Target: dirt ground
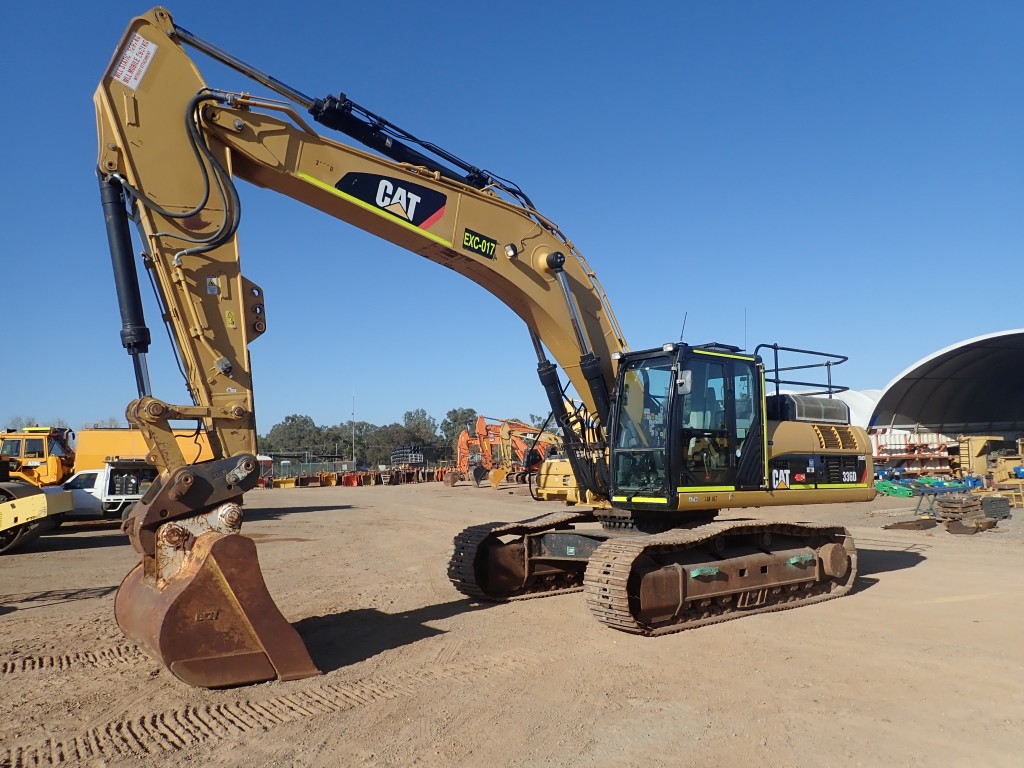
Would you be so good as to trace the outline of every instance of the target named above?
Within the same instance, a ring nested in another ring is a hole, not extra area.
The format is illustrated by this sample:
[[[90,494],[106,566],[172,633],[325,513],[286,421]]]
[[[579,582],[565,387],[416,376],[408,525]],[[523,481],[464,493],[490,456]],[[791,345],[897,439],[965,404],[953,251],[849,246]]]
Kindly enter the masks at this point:
[[[69,524],[21,552],[0,558],[0,766],[73,765],[102,766],[758,766],[1019,766],[1024,752],[1024,513],[975,536],[954,536],[937,527],[927,531],[883,530],[882,525],[910,517],[911,500],[880,497],[872,503],[745,511],[743,515],[842,523],[851,529],[860,550],[860,574],[853,593],[840,599],[652,639],[623,634],[596,623],[579,593],[493,605],[477,605],[458,594],[445,577],[453,535],[466,525],[529,517],[558,507],[533,503],[520,487],[499,489],[429,484],[390,487],[282,489],[248,494],[244,532],[257,540],[265,580],[286,617],[296,625],[324,676],[215,692],[186,687],[121,635],[113,619],[114,592],[137,558],[115,524]]]

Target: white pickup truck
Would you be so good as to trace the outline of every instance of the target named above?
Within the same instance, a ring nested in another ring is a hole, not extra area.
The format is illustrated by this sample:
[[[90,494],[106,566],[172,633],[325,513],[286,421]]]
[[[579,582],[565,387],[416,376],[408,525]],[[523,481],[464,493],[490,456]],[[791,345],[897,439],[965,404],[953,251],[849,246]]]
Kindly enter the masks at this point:
[[[123,519],[134,502],[139,500],[157,476],[156,468],[140,460],[121,460],[107,463],[103,468],[78,471],[60,487],[64,490],[71,491],[73,498],[73,510],[65,515],[66,518],[87,517],[108,517],[119,516]]]

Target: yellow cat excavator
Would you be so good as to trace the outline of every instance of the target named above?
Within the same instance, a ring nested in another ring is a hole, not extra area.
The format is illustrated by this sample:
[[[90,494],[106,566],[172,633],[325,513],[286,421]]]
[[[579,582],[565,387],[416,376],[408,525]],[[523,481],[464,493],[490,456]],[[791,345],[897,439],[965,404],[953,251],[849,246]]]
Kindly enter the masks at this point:
[[[575,247],[517,185],[414,136],[342,95],[311,98],[179,27],[159,6],[131,22],[96,90],[99,182],[122,321],[121,341],[132,357],[139,397],[128,406],[127,417],[143,431],[159,476],[124,525],[141,561],[119,587],[114,610],[121,629],[189,685],[220,687],[318,674],[300,637],[284,619],[266,590],[253,541],[241,535],[241,498],[258,480],[252,374],[247,347],[267,329],[263,289],[241,274],[237,241],[240,207],[236,178],[279,192],[470,278],[509,306],[525,323],[536,352],[541,383],[564,436],[564,446],[583,505],[530,520],[470,527],[455,538],[448,578],[465,595],[496,601],[581,587],[597,620],[623,631],[652,635],[837,597],[850,589],[856,574],[856,549],[846,529],[822,524],[713,519],[721,509],[870,499],[873,494],[868,436],[852,426],[831,382],[831,367],[845,358],[770,345],[749,353],[725,344],[668,343],[652,350],[629,351],[597,278]],[[179,351],[193,403],[171,404],[152,394],[146,363],[150,334],[144,320],[129,223],[141,230],[142,264],[152,275],[162,312]],[[273,99],[208,87],[185,47],[210,55],[276,94]],[[215,459],[190,464],[176,443],[170,423],[181,418],[204,422]],[[804,382],[787,378],[815,364],[829,374],[819,396]],[[366,151],[319,134],[310,119],[365,146]],[[569,409],[558,365],[575,391],[580,407]],[[818,363],[784,364],[788,354],[809,356]],[[803,395],[781,394],[781,385],[803,388]]]
[[[529,477],[536,474],[538,468],[550,451],[561,449],[561,438],[557,435],[517,420],[502,420],[499,430],[499,444],[501,457],[499,465],[490,471],[489,478],[492,486],[496,491],[503,481],[510,477],[517,483],[526,483]]]

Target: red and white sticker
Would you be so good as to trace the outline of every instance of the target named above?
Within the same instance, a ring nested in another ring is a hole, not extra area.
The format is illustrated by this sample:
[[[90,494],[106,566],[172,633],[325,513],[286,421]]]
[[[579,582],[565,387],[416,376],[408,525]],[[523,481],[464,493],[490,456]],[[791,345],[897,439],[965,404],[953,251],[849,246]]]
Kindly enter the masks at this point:
[[[113,79],[123,84],[132,90],[136,90],[153,58],[158,46],[135,32],[127,45],[112,75]]]

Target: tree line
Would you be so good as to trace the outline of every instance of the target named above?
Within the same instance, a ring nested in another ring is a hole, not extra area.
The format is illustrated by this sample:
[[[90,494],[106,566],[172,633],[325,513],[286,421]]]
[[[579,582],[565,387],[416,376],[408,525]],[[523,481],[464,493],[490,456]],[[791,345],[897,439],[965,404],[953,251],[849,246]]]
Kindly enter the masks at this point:
[[[19,431],[28,427],[38,426],[64,428],[70,428],[69,422],[61,417],[39,420],[32,416],[15,415],[0,423],[0,428],[15,431]],[[105,428],[123,428],[127,426],[125,420],[114,417],[109,417],[96,421],[86,422],[78,427],[78,429]]]
[[[405,411],[402,422],[379,426],[363,421],[347,421],[331,426],[318,426],[310,416],[296,414],[288,416],[257,439],[260,453],[308,453],[317,459],[352,460],[361,465],[372,466],[390,463],[391,451],[399,446],[412,445],[418,446],[428,462],[443,462],[454,458],[459,435],[464,429],[473,430],[477,415],[473,408],[455,408],[448,411],[440,423],[423,409]]]
[[[258,435],[258,450],[263,454],[278,453],[309,454],[312,460],[354,460],[358,464],[370,467],[390,463],[391,451],[401,446],[417,446],[428,462],[446,462],[454,459],[459,435],[464,430],[474,431],[478,414],[473,408],[452,408],[439,423],[423,409],[405,411],[402,421],[380,426],[364,421],[347,421],[331,426],[319,426],[307,415],[292,414],[274,426],[264,435]],[[15,416],[0,427],[15,429],[36,425],[67,427],[67,422],[62,417],[41,422],[30,416]],[[84,425],[80,428],[114,428],[126,426],[123,420],[112,417]],[[530,414],[530,421],[539,426],[545,422],[545,418]]]

